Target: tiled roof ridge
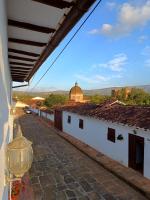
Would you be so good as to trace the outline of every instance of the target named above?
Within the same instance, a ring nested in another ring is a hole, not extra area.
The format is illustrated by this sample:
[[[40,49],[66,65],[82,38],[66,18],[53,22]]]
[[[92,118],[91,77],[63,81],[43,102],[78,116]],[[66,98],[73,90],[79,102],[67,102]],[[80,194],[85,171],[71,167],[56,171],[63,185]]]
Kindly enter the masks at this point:
[[[63,110],[67,110],[65,111],[76,113],[80,115],[92,117],[97,119],[104,120],[117,123],[124,124],[131,126],[135,126],[139,128],[150,129],[150,105],[149,107],[145,107],[134,105],[126,105],[123,103],[116,100],[116,101],[109,102],[105,102],[102,104],[91,104],[89,103],[72,106],[67,106],[62,109]]]

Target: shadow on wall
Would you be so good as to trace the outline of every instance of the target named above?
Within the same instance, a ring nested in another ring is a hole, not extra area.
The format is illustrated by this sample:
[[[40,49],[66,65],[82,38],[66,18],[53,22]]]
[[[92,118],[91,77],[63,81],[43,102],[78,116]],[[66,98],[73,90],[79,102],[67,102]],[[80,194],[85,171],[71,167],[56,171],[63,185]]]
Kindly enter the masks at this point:
[[[10,89],[11,85],[9,82],[10,80],[10,73],[8,68],[7,70],[7,66],[9,66],[8,61],[6,49],[7,42],[5,45],[5,40],[1,40],[3,39],[1,33],[0,36],[0,104],[1,102],[0,107],[0,149],[3,143],[6,138],[9,138],[9,130],[8,126],[9,112],[10,97],[11,93],[10,94],[11,87]]]
[[[7,100],[6,102],[7,97],[6,92],[4,89],[5,88],[3,83],[4,82],[0,83],[0,94],[1,98],[0,96],[1,99],[0,104],[1,102],[0,107],[0,150],[3,143],[6,138],[9,138],[9,129],[8,125],[9,115],[9,106]],[[4,80],[2,78],[1,72],[1,68],[0,70],[0,80]]]
[[[4,190],[2,197],[2,200],[4,200],[8,198],[8,186],[6,186],[5,185]]]

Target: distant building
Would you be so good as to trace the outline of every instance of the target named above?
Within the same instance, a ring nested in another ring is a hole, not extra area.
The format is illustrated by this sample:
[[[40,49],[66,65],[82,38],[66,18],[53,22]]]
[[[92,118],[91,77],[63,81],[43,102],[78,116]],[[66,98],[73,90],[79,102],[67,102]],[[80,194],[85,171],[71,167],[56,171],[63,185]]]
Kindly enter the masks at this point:
[[[69,96],[69,101],[72,102],[77,102],[84,103],[88,101],[89,100],[85,100],[84,97],[84,95],[82,89],[79,87],[77,81],[75,84],[75,86],[74,86],[70,89]]]
[[[46,98],[39,97],[35,97],[31,99],[34,101],[44,101],[45,99]]]
[[[111,92],[111,96],[115,98],[117,98],[120,94],[120,89],[113,89]]]
[[[41,106],[42,106],[43,102],[44,102],[45,98],[39,97],[35,97],[31,99],[31,107],[33,108],[37,108]]]
[[[125,87],[127,88],[118,89],[113,89],[111,92],[112,97],[116,98],[116,99],[120,96],[121,92],[122,89],[124,89],[124,96],[126,100],[130,94],[132,90],[132,88],[129,88]]]

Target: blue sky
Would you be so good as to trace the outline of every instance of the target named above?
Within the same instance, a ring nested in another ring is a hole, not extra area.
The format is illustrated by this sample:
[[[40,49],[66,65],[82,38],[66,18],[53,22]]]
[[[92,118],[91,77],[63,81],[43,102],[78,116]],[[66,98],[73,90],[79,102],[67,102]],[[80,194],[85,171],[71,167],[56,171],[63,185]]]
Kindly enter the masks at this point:
[[[95,89],[116,86],[139,85],[150,84],[150,16],[150,0],[102,0],[102,2],[80,31],[75,39],[74,39],[55,64],[42,80],[36,88],[36,90],[48,91],[51,90],[69,90],[76,80],[83,89]],[[50,65],[77,28],[85,18],[87,14],[86,14],[55,50],[37,72],[32,83],[29,88],[29,91]]]

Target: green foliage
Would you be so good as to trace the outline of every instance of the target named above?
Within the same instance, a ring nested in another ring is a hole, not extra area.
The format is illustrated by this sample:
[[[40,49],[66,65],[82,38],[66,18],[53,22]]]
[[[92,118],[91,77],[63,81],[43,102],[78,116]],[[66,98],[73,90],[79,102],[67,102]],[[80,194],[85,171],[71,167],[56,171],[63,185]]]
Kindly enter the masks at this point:
[[[54,106],[55,105],[62,105],[66,103],[68,98],[66,97],[68,96],[57,94],[51,94],[45,99],[44,104],[44,105],[50,108]]]
[[[90,101],[91,103],[98,104],[102,103],[107,100],[111,98],[108,96],[101,95],[95,94],[97,95],[90,96]]]
[[[14,98],[19,101],[26,103],[28,103],[33,97],[34,96],[27,94],[29,93],[19,92],[21,93],[17,92],[13,92],[13,98]]]
[[[126,103],[126,104],[133,105],[150,105],[150,94],[146,92],[142,89],[138,88],[132,88],[131,92],[126,99],[125,94],[125,90],[126,92],[125,88],[122,88],[120,91],[118,97],[117,95],[117,99]]]

